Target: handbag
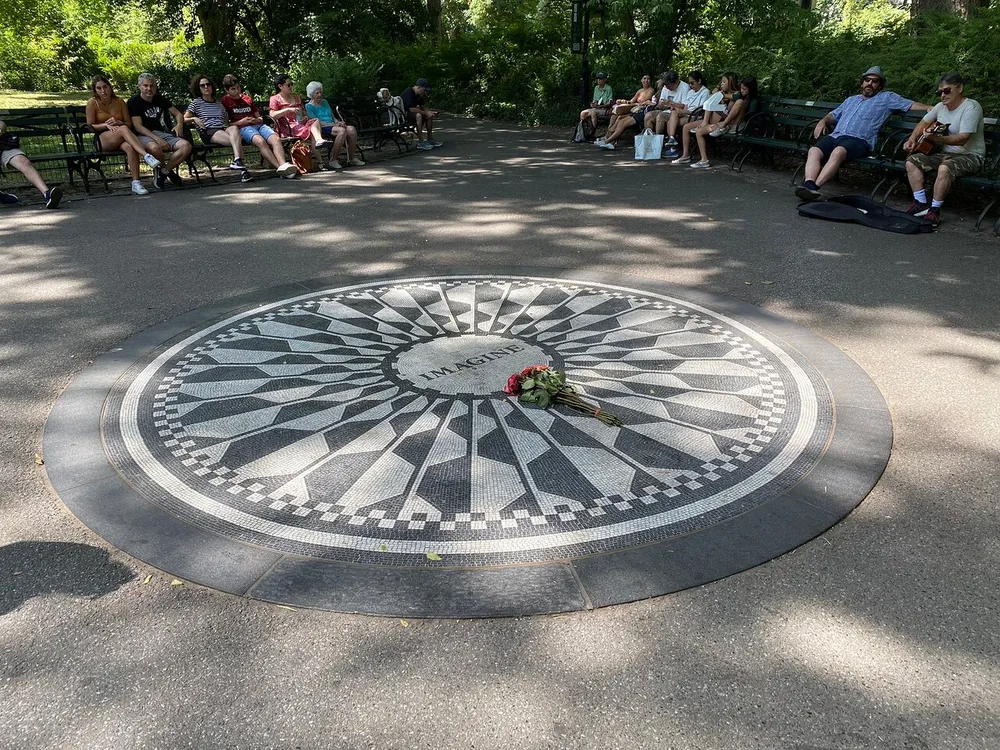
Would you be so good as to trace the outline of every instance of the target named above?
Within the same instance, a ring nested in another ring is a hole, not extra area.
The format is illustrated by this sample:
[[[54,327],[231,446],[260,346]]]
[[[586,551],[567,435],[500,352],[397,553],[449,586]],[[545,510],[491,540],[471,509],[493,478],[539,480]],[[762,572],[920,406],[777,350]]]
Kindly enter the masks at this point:
[[[292,147],[290,151],[291,159],[296,168],[297,174],[305,174],[312,171],[312,153],[308,144],[303,141],[298,141]]]
[[[18,136],[7,133],[3,133],[0,137],[0,152],[8,150],[12,150],[19,149],[20,141]]]
[[[635,136],[634,141],[634,156],[635,160],[660,160],[664,141],[664,136],[661,134],[655,134],[651,129],[647,128],[644,132]]]

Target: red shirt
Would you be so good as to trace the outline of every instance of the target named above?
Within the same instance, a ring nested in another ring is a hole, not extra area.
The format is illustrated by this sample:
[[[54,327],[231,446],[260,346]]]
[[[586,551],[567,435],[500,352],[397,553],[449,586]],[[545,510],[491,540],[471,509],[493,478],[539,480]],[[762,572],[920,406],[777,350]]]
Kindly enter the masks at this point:
[[[244,93],[238,100],[228,94],[224,95],[220,100],[227,111],[230,123],[234,123],[247,117],[260,117],[259,110],[250,97]]]

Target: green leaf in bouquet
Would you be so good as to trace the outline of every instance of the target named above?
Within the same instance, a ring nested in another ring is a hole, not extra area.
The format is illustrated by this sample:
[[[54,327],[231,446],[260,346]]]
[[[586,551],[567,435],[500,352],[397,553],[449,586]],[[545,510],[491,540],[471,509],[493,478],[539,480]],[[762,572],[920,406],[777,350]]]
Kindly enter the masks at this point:
[[[519,395],[519,400],[523,402],[537,402],[538,398],[538,393],[535,391],[529,391],[525,392],[522,392],[520,396]]]
[[[536,383],[535,378],[528,378],[522,382],[522,390],[529,390],[535,387]]]
[[[539,393],[538,403],[540,407],[545,408],[549,406],[551,398],[549,392],[544,390]]]

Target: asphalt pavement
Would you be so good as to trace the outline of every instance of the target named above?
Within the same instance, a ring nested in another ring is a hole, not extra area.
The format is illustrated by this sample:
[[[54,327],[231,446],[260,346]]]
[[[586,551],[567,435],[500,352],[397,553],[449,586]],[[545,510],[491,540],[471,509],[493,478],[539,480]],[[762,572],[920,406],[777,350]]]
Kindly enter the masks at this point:
[[[568,143],[568,136],[455,118],[441,123],[442,149],[293,181],[271,179],[150,195],[67,200],[57,212],[34,206],[0,212],[0,681],[0,748],[641,748],[846,750],[856,748],[1000,748],[1000,617],[996,588],[1000,566],[1000,239],[972,233],[970,215],[943,214],[953,222],[934,235],[905,236],[799,218],[784,173],[731,174],[720,165],[705,173]],[[880,388],[892,411],[896,439],[888,468],[871,495],[845,521],[793,553],[725,580],[657,599],[569,615],[493,620],[401,620],[288,609],[173,582],[171,577],[116,551],[77,522],[48,486],[40,452],[44,421],[60,391],[94,359],[133,334],[185,311],[281,284],[341,274],[423,273],[454,266],[480,269],[554,267],[658,279],[739,298],[812,329],[858,361]]]

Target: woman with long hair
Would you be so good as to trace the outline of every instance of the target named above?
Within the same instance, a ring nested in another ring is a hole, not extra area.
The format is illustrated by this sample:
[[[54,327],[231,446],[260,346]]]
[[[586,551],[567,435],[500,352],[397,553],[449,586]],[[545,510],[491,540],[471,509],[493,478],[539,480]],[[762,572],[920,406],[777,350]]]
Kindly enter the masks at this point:
[[[101,74],[93,76],[91,83],[92,98],[86,103],[86,114],[88,125],[95,134],[94,138],[96,150],[106,152],[121,151],[125,154],[132,181],[131,192],[137,195],[147,195],[148,191],[142,184],[139,178],[139,159],[140,155],[152,169],[161,166],[161,162],[147,152],[132,129],[131,121],[125,101],[116,95],[108,78]]]
[[[710,164],[707,157],[707,137],[717,137],[729,132],[734,132],[743,118],[759,111],[759,92],[757,79],[753,76],[748,76],[741,81],[739,95],[735,95],[723,112],[723,119],[718,122],[705,125],[695,131],[701,161],[691,164],[691,168],[704,169],[710,168]]]
[[[230,146],[233,153],[233,159],[229,165],[230,169],[241,172],[241,181],[246,182],[254,179],[242,160],[243,147],[239,129],[228,122],[228,114],[223,104],[215,98],[216,86],[208,76],[197,74],[190,80],[190,91],[192,99],[185,113],[185,121],[193,124],[197,127],[201,140],[207,145],[213,144]]]
[[[692,133],[703,126],[713,124],[724,117],[723,110],[732,100],[734,96],[739,96],[738,89],[738,78],[734,72],[727,72],[721,78],[718,86],[704,104],[704,112],[702,118],[698,120],[691,120],[681,127],[681,140],[682,154],[670,163],[682,165],[691,163],[690,154],[692,142]],[[676,154],[668,152],[669,157]]]

